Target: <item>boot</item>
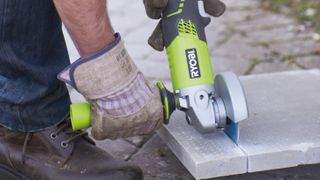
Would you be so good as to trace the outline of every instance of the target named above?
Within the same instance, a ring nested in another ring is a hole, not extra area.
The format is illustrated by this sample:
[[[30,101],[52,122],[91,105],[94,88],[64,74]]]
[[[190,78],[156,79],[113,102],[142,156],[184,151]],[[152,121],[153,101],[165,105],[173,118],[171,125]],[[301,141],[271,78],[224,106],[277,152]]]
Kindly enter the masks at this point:
[[[59,125],[40,132],[32,133],[25,133],[12,131],[0,126],[0,172],[2,177],[6,176],[18,179],[55,179],[59,180],[82,179],[108,179],[112,180],[119,179],[135,179],[133,180],[143,179],[143,175],[141,169],[134,165],[124,161],[114,159],[111,155],[95,146],[94,142],[88,137],[87,132],[83,131],[74,132],[69,128],[67,123],[62,123]],[[2,172],[6,173],[4,176]]]

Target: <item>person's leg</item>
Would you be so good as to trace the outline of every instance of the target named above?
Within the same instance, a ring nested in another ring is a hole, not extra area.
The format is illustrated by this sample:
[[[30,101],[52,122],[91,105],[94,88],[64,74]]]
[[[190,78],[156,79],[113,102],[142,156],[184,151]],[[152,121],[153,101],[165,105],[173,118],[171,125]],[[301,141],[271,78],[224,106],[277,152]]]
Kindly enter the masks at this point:
[[[68,107],[70,103],[69,96],[65,84],[56,79],[56,74],[69,64],[69,59],[61,27],[61,21],[57,13],[51,0],[25,0],[21,1],[11,0],[1,0],[0,3],[0,100],[0,124],[10,129],[26,132],[37,131],[54,125],[62,121],[68,113]]]

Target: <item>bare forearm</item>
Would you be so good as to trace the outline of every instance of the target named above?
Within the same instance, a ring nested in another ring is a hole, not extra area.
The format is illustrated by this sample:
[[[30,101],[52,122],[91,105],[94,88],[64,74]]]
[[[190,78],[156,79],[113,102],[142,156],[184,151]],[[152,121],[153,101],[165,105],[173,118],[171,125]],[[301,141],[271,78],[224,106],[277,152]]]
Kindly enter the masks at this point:
[[[59,14],[78,50],[81,56],[86,56],[95,52],[101,49],[110,43],[114,40],[113,31],[111,26],[107,15],[106,4],[106,0],[53,0],[57,10]]]

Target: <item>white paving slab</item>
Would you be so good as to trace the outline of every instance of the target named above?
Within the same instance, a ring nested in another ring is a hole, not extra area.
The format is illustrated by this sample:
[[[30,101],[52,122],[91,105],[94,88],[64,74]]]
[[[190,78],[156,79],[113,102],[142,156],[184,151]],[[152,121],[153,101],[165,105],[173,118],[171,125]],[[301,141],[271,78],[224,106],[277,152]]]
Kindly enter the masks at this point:
[[[248,154],[248,171],[250,172],[296,166],[302,164],[320,163],[320,70],[311,70],[309,71],[298,71],[252,76],[243,78],[243,82],[244,88],[247,93],[247,98],[250,109],[250,118],[245,122],[240,125],[241,130],[239,146]]]
[[[158,132],[159,136],[164,140],[178,158],[194,177],[198,179],[203,179],[213,177],[230,175],[235,174],[239,174],[247,172],[247,159],[245,154],[221,131],[215,133],[203,135],[198,133],[193,127],[187,125],[184,113],[176,111],[173,115],[170,124],[162,128]]]
[[[310,70],[308,71],[297,71],[249,76],[241,78],[247,96],[250,118],[240,124],[240,137],[239,146],[236,146],[226,135],[221,132],[206,135],[202,135],[197,132],[185,122],[185,118],[183,113],[176,113],[168,126],[164,126],[158,133],[193,176],[198,179],[222,176],[275,169],[295,166],[303,164],[309,164],[320,163],[320,70]]]

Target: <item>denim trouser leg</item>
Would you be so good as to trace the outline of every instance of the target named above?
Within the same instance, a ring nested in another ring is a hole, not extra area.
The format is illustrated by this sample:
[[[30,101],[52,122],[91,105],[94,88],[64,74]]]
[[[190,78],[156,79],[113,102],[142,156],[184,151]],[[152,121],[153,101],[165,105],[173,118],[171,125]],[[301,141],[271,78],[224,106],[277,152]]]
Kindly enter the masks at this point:
[[[0,0],[0,124],[11,129],[27,132],[37,131],[49,127],[58,123],[67,115],[70,102],[68,93],[65,84],[57,80],[56,74],[69,64],[69,59],[61,27],[61,22],[53,5],[52,0]]]

